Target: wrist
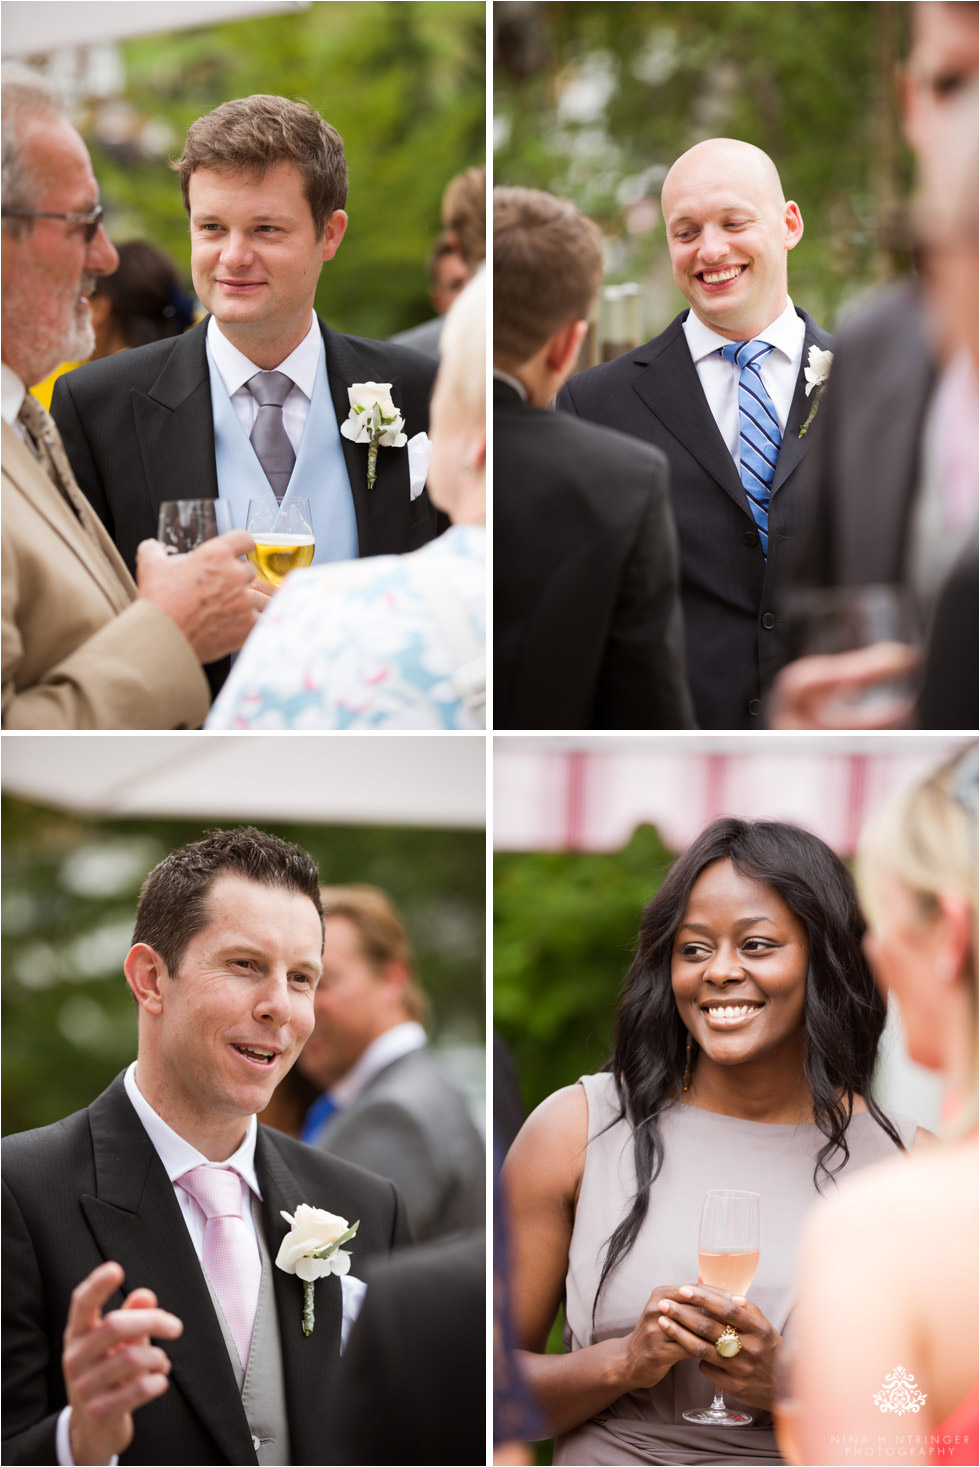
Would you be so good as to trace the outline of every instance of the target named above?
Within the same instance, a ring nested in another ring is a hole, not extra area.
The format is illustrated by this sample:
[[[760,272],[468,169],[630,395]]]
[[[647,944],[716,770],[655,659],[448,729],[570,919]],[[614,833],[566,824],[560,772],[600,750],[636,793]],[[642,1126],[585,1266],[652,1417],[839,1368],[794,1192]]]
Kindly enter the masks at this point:
[[[603,1387],[616,1391],[617,1397],[627,1393],[636,1387],[634,1362],[630,1350],[630,1335],[607,1340],[593,1348],[603,1351],[601,1376]]]

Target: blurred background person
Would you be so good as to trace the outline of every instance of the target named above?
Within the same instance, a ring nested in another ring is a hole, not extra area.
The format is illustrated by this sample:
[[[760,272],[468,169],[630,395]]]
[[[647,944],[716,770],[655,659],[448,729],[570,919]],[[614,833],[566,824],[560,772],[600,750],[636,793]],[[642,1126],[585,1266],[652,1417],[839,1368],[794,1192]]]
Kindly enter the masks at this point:
[[[97,283],[91,304],[96,346],[91,359],[96,360],[122,351],[181,334],[195,322],[195,302],[183,289],[176,264],[166,252],[149,240],[137,239],[118,244],[119,265],[113,275],[101,278]]]
[[[208,728],[483,728],[485,691],[486,482],[485,279],[482,270],[463,291],[447,316],[431,410],[432,456],[427,477],[429,498],[451,520],[450,530],[415,553],[378,557],[292,572],[262,618],[208,717]]]
[[[851,587],[887,586],[900,599],[901,617],[889,639],[873,633],[819,656],[798,658],[775,681],[767,720],[773,728],[895,727],[912,722],[927,728],[975,728],[977,720],[978,271],[977,162],[978,6],[959,0],[911,5],[912,48],[900,82],[904,130],[916,160],[916,187],[907,225],[919,271],[881,296],[845,325],[837,346],[821,413],[823,430],[808,461],[806,533],[800,537],[797,562],[783,588],[784,613],[797,623],[797,648],[807,649],[809,620],[827,589],[844,603]],[[922,690],[915,708],[915,670],[920,660],[910,641],[926,648]]]
[[[325,934],[322,976],[315,997],[315,1028],[301,1055],[300,1072],[324,1093],[308,1113],[301,1138],[333,1155],[345,1158],[394,1181],[403,1197],[414,1242],[428,1242],[479,1229],[484,1225],[484,1148],[462,1097],[444,1076],[427,1045],[424,1025],[429,1004],[414,972],[410,938],[400,916],[384,892],[369,886],[324,888]]]
[[[430,280],[429,296],[437,317],[391,336],[392,342],[413,347],[438,360],[444,316],[466,283],[480,266],[486,256],[486,169],[470,168],[449,182],[443,195],[442,218],[444,229],[429,256],[428,268]]]
[[[806,1212],[835,1179],[912,1145],[915,1122],[882,1112],[871,1089],[885,1011],[860,944],[865,930],[852,878],[839,858],[819,837],[789,823],[722,818],[709,825],[676,862],[643,913],[639,943],[619,1007],[614,1051],[603,1069],[552,1095],[532,1114],[508,1154],[503,1175],[511,1212],[516,1334],[529,1380],[550,1429],[559,1434],[554,1461],[569,1464],[780,1462],[770,1416],[781,1335],[792,1307],[796,1248]],[[759,1194],[763,1242],[755,1275],[741,1293],[696,1282],[700,1216],[707,1189],[732,1189]],[[712,1385],[748,1418],[734,1435],[725,1424],[685,1421],[682,1412],[709,1408]],[[564,1354],[545,1353],[550,1328],[564,1303]],[[716,1348],[727,1331],[735,1349]]]
[[[692,728],[693,714],[684,665],[677,541],[670,505],[667,460],[659,449],[598,424],[548,410],[574,367],[601,281],[603,253],[599,229],[570,202],[537,190],[498,187],[493,193],[494,261],[493,325],[495,481],[495,639],[494,724],[503,729]]]
[[[917,1150],[910,1159],[878,1165],[843,1188],[839,1196],[812,1218],[803,1252],[791,1397],[796,1408],[785,1445],[791,1461],[813,1463],[844,1460],[840,1443],[871,1442],[877,1450],[859,1452],[866,1459],[976,1464],[978,1439],[978,1325],[977,1022],[977,750],[975,745],[925,780],[891,798],[866,826],[859,853],[860,886],[872,928],[865,942],[878,985],[899,1003],[910,1057],[944,1076],[947,1088],[942,1144]]]

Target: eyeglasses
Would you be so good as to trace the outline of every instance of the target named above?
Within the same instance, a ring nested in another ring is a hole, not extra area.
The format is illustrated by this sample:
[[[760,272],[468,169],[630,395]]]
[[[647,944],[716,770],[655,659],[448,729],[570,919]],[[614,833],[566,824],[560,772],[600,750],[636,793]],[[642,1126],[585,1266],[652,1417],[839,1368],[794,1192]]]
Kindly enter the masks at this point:
[[[57,219],[84,226],[84,238],[86,243],[92,243],[103,219],[104,208],[100,205],[88,214],[74,213],[58,213],[8,208],[4,207],[0,212],[0,217],[39,218]]]

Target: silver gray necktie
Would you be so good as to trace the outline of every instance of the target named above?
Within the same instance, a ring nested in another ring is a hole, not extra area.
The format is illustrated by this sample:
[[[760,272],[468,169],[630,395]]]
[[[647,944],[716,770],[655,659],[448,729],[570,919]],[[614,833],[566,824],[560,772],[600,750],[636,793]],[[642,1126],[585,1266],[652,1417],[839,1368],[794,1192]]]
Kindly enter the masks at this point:
[[[286,491],[295,461],[295,453],[283,425],[282,405],[294,384],[288,376],[278,371],[261,371],[254,376],[245,384],[259,405],[256,420],[250,435],[250,441],[276,496],[277,502],[281,502]]]

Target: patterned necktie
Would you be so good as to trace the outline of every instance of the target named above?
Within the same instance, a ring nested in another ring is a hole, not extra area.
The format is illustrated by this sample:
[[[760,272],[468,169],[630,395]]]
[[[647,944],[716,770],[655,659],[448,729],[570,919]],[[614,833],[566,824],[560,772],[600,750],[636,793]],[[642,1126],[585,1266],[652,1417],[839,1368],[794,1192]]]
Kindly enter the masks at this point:
[[[764,559],[768,554],[768,516],[771,486],[782,439],[775,408],[761,377],[761,364],[773,349],[767,342],[757,340],[729,343],[717,352],[740,369],[738,388],[740,478],[747,495],[752,516],[758,528]]]
[[[247,1366],[261,1279],[262,1265],[256,1241],[249,1233],[241,1214],[242,1197],[240,1175],[232,1169],[200,1165],[178,1178],[177,1182],[200,1206],[206,1217],[202,1260],[233,1337],[243,1368]]]
[[[294,384],[288,376],[278,371],[264,371],[258,373],[247,382],[248,389],[259,405],[257,416],[249,438],[278,501],[282,503],[295,462],[295,453],[284,427],[282,410],[283,404]]]

